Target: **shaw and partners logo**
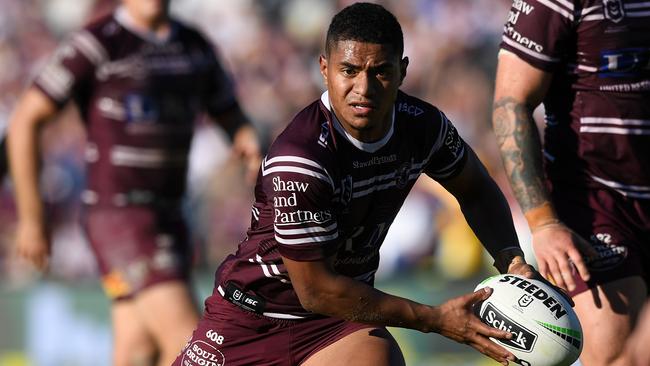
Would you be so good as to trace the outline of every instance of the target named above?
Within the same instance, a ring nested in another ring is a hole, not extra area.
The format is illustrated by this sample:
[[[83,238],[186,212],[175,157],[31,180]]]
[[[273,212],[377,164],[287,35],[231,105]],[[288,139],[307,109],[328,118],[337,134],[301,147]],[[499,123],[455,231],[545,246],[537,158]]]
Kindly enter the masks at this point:
[[[480,316],[481,320],[488,325],[501,330],[509,332],[514,336],[509,340],[497,339],[498,342],[524,352],[531,352],[538,337],[536,333],[534,333],[503,314],[490,303],[488,302]]]

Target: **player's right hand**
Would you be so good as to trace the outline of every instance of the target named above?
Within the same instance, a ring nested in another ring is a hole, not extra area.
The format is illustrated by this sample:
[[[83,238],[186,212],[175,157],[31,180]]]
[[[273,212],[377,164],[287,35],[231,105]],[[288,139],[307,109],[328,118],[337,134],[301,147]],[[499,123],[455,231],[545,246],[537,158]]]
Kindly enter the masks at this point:
[[[44,227],[41,225],[30,223],[19,223],[17,228],[16,237],[16,249],[18,256],[28,261],[41,271],[45,269],[49,262],[51,243]]]
[[[489,357],[505,365],[510,361],[515,360],[515,356],[504,348],[493,342],[488,337],[503,339],[508,339],[512,338],[512,334],[489,326],[483,323],[474,313],[472,309],[474,305],[487,299],[492,293],[492,289],[487,287],[470,294],[451,299],[438,307],[440,315],[436,332],[457,342],[469,345]]]
[[[536,228],[532,228],[533,240],[533,247],[537,262],[540,274],[552,282],[559,287],[572,292],[576,286],[574,278],[574,272],[576,268],[580,276],[584,281],[589,281],[590,275],[586,263],[585,258],[595,258],[599,255],[594,248],[585,239],[560,222],[540,226]]]

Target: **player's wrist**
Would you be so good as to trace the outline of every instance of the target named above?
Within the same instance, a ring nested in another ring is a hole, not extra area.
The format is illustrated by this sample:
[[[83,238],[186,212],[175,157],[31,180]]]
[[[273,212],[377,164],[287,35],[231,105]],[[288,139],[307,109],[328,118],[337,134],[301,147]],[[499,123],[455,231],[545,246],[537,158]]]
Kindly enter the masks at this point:
[[[555,224],[559,224],[561,223],[553,206],[550,202],[544,202],[544,203],[536,207],[526,211],[524,215],[532,232],[539,228]]]
[[[525,257],[522,249],[518,246],[514,246],[503,249],[496,254],[494,260],[494,266],[501,274],[508,273],[513,265],[520,264],[526,264]]]
[[[430,332],[440,333],[441,329],[442,314],[440,306],[427,306],[427,316],[421,319],[426,320],[418,322],[414,328],[424,333],[432,333]]]

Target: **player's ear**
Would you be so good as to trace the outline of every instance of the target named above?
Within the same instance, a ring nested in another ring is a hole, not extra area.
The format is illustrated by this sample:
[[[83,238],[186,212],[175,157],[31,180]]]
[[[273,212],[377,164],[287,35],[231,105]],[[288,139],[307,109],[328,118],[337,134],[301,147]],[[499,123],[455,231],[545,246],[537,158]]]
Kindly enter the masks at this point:
[[[319,59],[320,71],[324,81],[326,87],[328,85],[327,70],[328,66],[327,59],[325,55],[321,54]]]
[[[407,74],[407,68],[409,64],[409,60],[408,57],[404,57],[400,62],[400,86]]]

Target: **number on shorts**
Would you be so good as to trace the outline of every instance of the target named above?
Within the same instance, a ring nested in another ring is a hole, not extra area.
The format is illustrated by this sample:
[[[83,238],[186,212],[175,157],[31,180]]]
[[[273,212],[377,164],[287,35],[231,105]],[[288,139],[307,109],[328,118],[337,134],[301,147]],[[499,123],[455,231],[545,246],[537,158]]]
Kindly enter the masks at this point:
[[[206,337],[216,343],[220,345],[223,343],[224,337],[220,335],[216,332],[212,330],[208,330],[206,333]]]

